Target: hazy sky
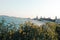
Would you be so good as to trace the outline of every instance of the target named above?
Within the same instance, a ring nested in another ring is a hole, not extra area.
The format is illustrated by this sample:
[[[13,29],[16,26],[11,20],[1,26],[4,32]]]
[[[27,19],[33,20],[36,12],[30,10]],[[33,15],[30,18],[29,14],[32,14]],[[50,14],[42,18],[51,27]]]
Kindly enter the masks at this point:
[[[0,15],[6,15],[11,16],[22,17],[26,18],[25,17],[29,18],[28,17],[32,18],[38,16],[40,17],[41,16],[45,17],[43,16],[48,17],[55,18],[53,17],[58,16],[60,19],[60,14],[59,16],[60,12],[60,0],[0,0]]]

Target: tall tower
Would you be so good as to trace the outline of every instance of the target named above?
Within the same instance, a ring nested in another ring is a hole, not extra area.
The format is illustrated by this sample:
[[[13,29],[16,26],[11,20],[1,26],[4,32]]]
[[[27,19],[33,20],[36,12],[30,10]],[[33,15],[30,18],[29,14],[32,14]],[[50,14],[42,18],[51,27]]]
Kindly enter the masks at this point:
[[[55,16],[55,20],[57,20],[57,16]]]
[[[38,16],[36,16],[36,20],[38,20]]]
[[[42,17],[43,16],[39,17],[42,18]]]

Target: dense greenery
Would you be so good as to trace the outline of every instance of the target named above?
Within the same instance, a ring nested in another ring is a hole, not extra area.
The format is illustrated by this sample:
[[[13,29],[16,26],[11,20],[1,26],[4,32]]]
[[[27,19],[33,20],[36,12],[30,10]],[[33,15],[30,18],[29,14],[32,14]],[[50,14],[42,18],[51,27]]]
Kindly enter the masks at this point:
[[[27,22],[23,24],[20,24],[20,26],[18,30],[16,30],[14,23],[12,24],[10,23],[5,26],[4,25],[4,21],[3,19],[1,23],[0,21],[0,40],[59,40],[58,35],[59,35],[57,31],[56,32],[56,28],[60,26],[60,25],[57,24],[52,22],[48,23],[47,23],[44,25],[39,26],[37,25],[32,24],[34,23]],[[11,28],[9,31],[9,27],[10,29],[13,25],[14,26],[12,30]]]

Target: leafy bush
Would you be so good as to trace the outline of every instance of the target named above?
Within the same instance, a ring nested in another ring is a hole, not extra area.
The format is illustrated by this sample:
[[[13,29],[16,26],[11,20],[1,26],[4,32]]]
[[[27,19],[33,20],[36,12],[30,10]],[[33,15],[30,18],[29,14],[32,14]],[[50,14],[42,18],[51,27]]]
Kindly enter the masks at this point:
[[[16,31],[15,25],[13,25],[14,27],[13,29],[9,30],[9,27],[11,27],[12,25],[11,23],[10,26],[7,26],[6,28],[3,28],[3,23],[0,23],[0,40],[58,40],[58,38],[57,38],[57,34],[55,30],[56,30],[57,24],[56,23],[50,22],[50,23],[46,23],[45,25],[41,25],[42,26],[34,25],[33,23],[27,22],[26,23],[20,25],[19,30]],[[13,24],[14,24],[14,23]],[[2,28],[2,29],[1,29]],[[9,30],[9,31],[8,30]]]

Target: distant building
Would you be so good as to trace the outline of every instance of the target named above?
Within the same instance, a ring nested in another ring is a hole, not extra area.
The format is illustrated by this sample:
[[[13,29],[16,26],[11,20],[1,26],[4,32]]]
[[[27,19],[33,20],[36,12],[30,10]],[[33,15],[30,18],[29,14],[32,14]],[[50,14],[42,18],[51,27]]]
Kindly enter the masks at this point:
[[[35,19],[34,17],[34,20],[43,21],[55,22],[59,24],[60,24],[60,19],[57,18],[57,16],[55,16],[55,19],[47,18],[44,17],[43,19],[41,15],[40,19],[39,20],[37,15]]]
[[[55,22],[59,24],[60,24],[60,19],[56,19]]]
[[[57,16],[55,16],[55,20],[57,20]]]
[[[37,15],[35,19],[34,17],[34,20],[38,20],[38,16]]]
[[[50,18],[47,18],[43,17],[45,18],[40,18],[39,21],[49,21],[54,22],[54,20]]]
[[[60,19],[57,18],[57,15],[55,18],[55,22],[59,24],[60,24]]]

